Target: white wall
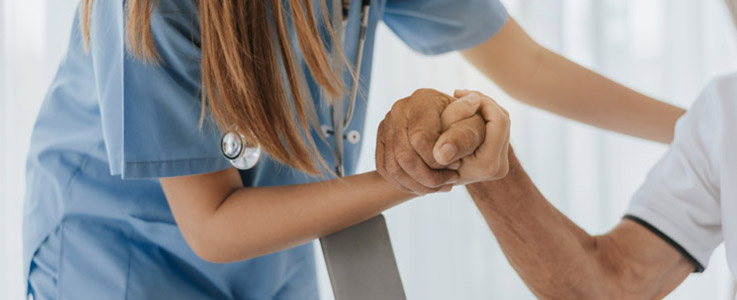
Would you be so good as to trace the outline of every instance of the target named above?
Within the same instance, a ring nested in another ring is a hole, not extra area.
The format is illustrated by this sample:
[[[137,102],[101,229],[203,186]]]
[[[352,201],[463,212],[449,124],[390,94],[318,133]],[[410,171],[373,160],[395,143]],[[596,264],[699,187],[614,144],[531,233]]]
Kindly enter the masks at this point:
[[[0,0],[0,299],[21,299],[25,284],[22,277],[21,230],[21,219],[22,201],[25,189],[24,184],[25,154],[29,146],[31,130],[40,104],[66,48],[74,11],[77,1],[63,0]]]
[[[526,168],[546,196],[577,223],[594,233],[603,232],[618,221],[631,195],[645,176],[648,169],[665,150],[663,146],[604,132],[525,107],[508,98],[455,54],[432,57],[414,55],[382,25],[377,43],[370,103],[365,146],[360,166],[362,170],[372,170],[375,129],[393,99],[404,97],[419,87],[432,87],[449,92],[456,88],[479,89],[496,98],[510,110],[513,122],[513,143]],[[735,33],[720,0],[504,0],[515,18],[540,42],[582,64],[646,93],[682,106],[688,106],[710,77],[737,69]],[[24,188],[24,159],[35,114],[66,46],[73,12],[78,0],[0,0],[0,299],[22,298],[20,216]],[[387,212],[396,253],[409,299],[532,299],[531,295],[507,263],[482,219],[461,188],[449,194],[416,199]],[[719,251],[705,274],[692,276],[669,299],[726,299],[731,292],[732,280],[727,271],[723,253]]]

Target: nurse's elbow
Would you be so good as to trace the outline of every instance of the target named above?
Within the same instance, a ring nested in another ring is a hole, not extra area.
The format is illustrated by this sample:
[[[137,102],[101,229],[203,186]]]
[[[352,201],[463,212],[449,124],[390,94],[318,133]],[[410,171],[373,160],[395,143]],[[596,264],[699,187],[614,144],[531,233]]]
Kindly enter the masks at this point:
[[[263,243],[253,242],[264,239],[252,239],[247,241],[237,235],[234,235],[232,231],[223,227],[222,223],[215,219],[211,218],[201,218],[196,222],[180,223],[180,229],[185,241],[192,252],[202,260],[213,263],[230,263],[240,261],[257,257],[268,253],[268,246]],[[257,233],[239,231],[246,236],[257,236]]]
[[[235,261],[235,260],[229,258],[225,255],[216,249],[211,249],[214,247],[193,247],[190,245],[191,248],[198,257],[203,260],[212,263],[220,263],[218,264],[229,263]]]
[[[239,260],[233,254],[232,247],[225,245],[221,245],[222,243],[217,240],[216,234],[204,232],[202,233],[194,233],[187,236],[185,233],[185,240],[192,251],[201,259],[213,263],[229,263]]]
[[[201,259],[208,262],[221,264],[241,261],[257,257],[269,253],[264,251],[262,245],[250,243],[233,243],[233,240],[215,233],[211,231],[207,232],[203,231],[204,232],[191,235],[188,238],[185,234],[185,239],[191,250]]]

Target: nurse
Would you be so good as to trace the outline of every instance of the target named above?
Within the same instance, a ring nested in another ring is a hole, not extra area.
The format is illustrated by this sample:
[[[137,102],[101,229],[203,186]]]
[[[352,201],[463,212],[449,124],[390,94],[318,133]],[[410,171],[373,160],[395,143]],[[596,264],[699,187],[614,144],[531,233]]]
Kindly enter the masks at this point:
[[[30,296],[43,299],[318,299],[311,240],[365,220],[416,196],[412,182],[388,183],[376,172],[354,175],[361,139],[352,138],[344,147],[345,180],[333,180],[332,142],[309,124],[331,125],[330,105],[352,85],[351,63],[357,50],[361,1],[344,1],[346,26],[331,21],[341,10],[331,9],[333,2],[294,0],[252,1],[187,1],[159,0],[99,1],[83,0],[72,31],[69,49],[48,92],[37,121],[28,158],[24,227],[24,264]],[[540,47],[525,34],[497,0],[372,0],[359,88],[368,92],[376,24],[382,20],[414,50],[427,54],[460,50],[482,72],[519,100],[597,126],[663,142],[671,141],[673,124],[683,111],[619,86]],[[235,128],[267,153],[253,169],[238,172],[220,153],[221,132]],[[363,132],[367,93],[360,93],[348,131]],[[419,193],[450,189],[460,175],[452,170],[440,171],[437,183]],[[433,91],[422,90],[403,102],[422,104],[429,98],[448,97]]]

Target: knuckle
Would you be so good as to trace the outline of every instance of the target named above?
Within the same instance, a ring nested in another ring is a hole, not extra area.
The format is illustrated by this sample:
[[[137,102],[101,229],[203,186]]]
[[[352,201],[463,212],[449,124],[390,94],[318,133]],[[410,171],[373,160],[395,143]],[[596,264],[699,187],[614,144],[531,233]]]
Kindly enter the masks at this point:
[[[398,164],[405,170],[408,171],[412,171],[416,169],[417,167],[417,163],[413,156],[409,151],[405,150],[400,150],[396,155]]]
[[[394,111],[394,107],[393,105],[391,110],[387,112],[382,120],[382,124],[384,123],[391,122],[392,114],[393,110]]]
[[[464,106],[463,110],[464,109],[466,111],[470,111],[474,109],[475,108],[475,104],[470,101],[457,101],[459,104]]]
[[[482,127],[481,130],[472,130],[474,135],[473,138],[474,138],[474,142],[476,142],[479,144],[481,144],[485,139],[486,131],[484,127]]]
[[[470,147],[477,146],[482,137],[482,133],[475,129],[468,126],[464,126],[459,128],[458,128],[456,136],[452,138],[457,144],[465,146],[466,148]]]
[[[497,104],[496,100],[492,97],[487,95],[480,92],[477,92],[480,97],[486,101],[487,101],[495,105],[497,105]]]
[[[442,110],[443,109],[448,105],[450,104],[452,99],[448,96],[442,93],[436,91],[436,93],[432,98],[433,101],[437,107],[438,108]]]
[[[406,104],[406,103],[408,100],[408,98],[404,98],[397,101],[395,101],[391,108],[390,112],[387,114],[390,114],[395,111],[397,110],[401,110]]]
[[[508,118],[501,117],[499,118],[495,118],[494,120],[490,120],[489,123],[496,127],[508,128],[510,126],[510,122]]]
[[[479,139],[482,135],[482,132],[476,129],[475,127],[471,126],[465,126],[463,129],[463,137],[470,141],[475,141]]]
[[[450,103],[451,98],[445,94],[435,89],[429,88],[421,88],[414,91],[411,98],[424,98],[427,102],[440,103],[446,104]]]
[[[413,129],[409,135],[409,139],[410,143],[413,147],[417,149],[425,147],[432,144],[433,136],[428,132],[424,130],[420,129]]]
[[[424,185],[429,187],[433,187],[434,188],[439,187],[445,184],[445,180],[438,174],[436,173],[432,173],[427,176],[425,176],[424,181]]]
[[[438,91],[434,89],[430,88],[420,88],[416,90],[415,90],[412,95],[415,96],[419,96],[428,94],[437,93]]]

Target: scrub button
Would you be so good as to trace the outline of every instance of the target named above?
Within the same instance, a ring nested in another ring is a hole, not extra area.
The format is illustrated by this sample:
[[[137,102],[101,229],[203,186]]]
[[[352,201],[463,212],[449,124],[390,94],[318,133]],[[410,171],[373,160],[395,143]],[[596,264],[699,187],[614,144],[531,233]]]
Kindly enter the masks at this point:
[[[346,137],[349,142],[353,144],[357,144],[360,140],[360,134],[359,132],[355,130],[352,130],[347,133]]]
[[[331,135],[332,129],[330,126],[326,125],[321,125],[321,129],[322,133],[325,138],[329,137]]]

